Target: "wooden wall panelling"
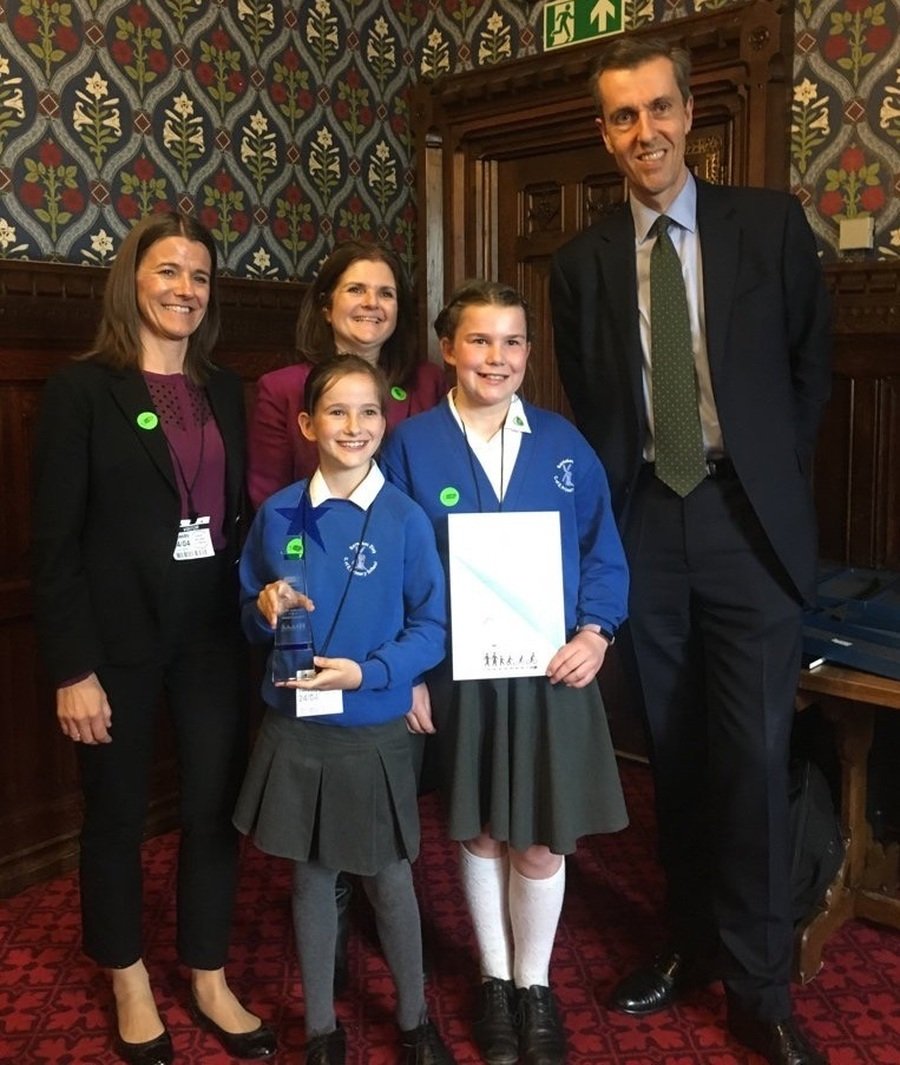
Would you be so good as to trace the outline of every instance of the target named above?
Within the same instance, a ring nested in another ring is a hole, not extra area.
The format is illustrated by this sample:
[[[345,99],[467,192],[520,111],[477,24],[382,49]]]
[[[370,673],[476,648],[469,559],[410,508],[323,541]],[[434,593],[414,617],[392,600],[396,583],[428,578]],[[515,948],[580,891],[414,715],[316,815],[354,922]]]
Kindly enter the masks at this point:
[[[3,471],[3,503],[0,518],[0,897],[72,866],[75,859],[80,818],[80,793],[72,747],[60,734],[55,721],[54,697],[43,676],[33,625],[29,551],[33,440],[42,384],[67,358],[89,347],[98,319],[107,270],[58,264],[0,261],[0,467]],[[303,287],[295,285],[222,279],[219,290],[223,315],[223,335],[216,358],[244,376],[249,403],[257,375],[291,358],[294,323]],[[172,826],[175,808],[175,767],[172,751],[161,728],[162,744],[153,775],[152,804],[147,828],[150,833]]]
[[[848,379],[841,380],[836,378],[833,382],[831,398],[822,423],[815,461],[814,479],[819,533],[819,552],[824,557],[839,560],[845,559],[848,539],[847,527],[851,511],[848,490],[850,479],[850,449],[845,445],[847,429],[852,423],[851,414],[854,397],[853,382]]]
[[[827,409],[817,452],[814,480],[820,532],[820,553],[825,558],[851,565],[900,569],[900,262],[851,262],[827,266],[826,276],[832,300],[834,343],[834,379],[832,399]]]

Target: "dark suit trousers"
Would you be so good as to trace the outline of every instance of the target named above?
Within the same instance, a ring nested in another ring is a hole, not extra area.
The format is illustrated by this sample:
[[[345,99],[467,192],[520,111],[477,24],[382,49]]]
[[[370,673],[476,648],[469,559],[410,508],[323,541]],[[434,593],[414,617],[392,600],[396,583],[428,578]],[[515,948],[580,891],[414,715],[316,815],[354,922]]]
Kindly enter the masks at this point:
[[[673,944],[687,954],[719,960],[729,1002],[769,1020],[785,1019],[791,1011],[788,988],[792,945],[790,910],[787,763],[801,643],[800,602],[772,551],[735,475],[705,482],[682,500],[654,477],[648,466],[640,474],[624,539],[632,571],[630,622],[651,740],[662,861],[666,872]]]
[[[141,845],[148,798],[148,785],[162,705],[169,711],[178,759],[180,832],[177,890],[177,947],[179,959],[190,968],[216,969],[225,964],[237,876],[238,836],[230,821],[246,761],[247,723],[242,647],[236,627],[237,593],[224,578],[225,564],[219,557],[179,563],[167,594],[161,646],[146,663],[102,666],[97,672],[112,709],[111,744],[78,747],[86,808],[81,837],[80,877],[84,949],[101,967],[128,967],[142,956],[142,878]]]

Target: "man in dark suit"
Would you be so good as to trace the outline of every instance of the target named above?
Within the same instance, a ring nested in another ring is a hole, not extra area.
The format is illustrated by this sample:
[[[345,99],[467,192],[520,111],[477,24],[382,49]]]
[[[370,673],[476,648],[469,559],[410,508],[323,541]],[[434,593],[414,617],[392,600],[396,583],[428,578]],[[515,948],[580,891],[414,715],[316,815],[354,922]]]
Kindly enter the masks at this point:
[[[577,422],[604,462],[631,567],[630,630],[644,698],[655,777],[661,856],[667,875],[671,937],[654,960],[622,980],[612,996],[615,1009],[643,1015],[666,1007],[681,994],[720,975],[725,984],[728,1028],[733,1036],[777,1065],[823,1063],[793,1020],[788,984],[793,940],[790,908],[787,765],[794,696],[800,663],[802,604],[814,594],[816,532],[809,474],[819,422],[831,386],[827,302],[811,231],[795,198],[772,190],[716,187],[693,178],[683,158],[692,120],[689,56],[663,41],[624,36],[608,47],[592,75],[600,134],[628,183],[629,201],[569,242],[554,258],[550,289],[558,367]],[[686,376],[673,391],[670,367],[680,339]],[[677,294],[656,269],[673,250]]]

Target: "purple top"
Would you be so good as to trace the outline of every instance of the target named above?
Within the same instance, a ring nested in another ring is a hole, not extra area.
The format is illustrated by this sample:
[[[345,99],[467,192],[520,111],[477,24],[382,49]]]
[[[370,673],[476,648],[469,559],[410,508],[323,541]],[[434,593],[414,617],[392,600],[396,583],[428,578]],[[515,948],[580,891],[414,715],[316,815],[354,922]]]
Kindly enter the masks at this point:
[[[194,516],[209,516],[212,544],[217,551],[227,546],[224,532],[226,459],[223,441],[204,390],[182,374],[166,375],[144,371],[143,375],[168,444],[180,496],[182,519]]]
[[[307,378],[313,365],[304,361],[261,375],[257,383],[256,399],[249,425],[247,477],[250,500],[255,509],[277,490],[313,474],[318,464],[317,447],[301,435],[297,422]],[[447,380],[441,367],[429,362],[420,362],[407,389],[393,389],[386,416],[389,430],[407,418],[435,407],[447,392]]]

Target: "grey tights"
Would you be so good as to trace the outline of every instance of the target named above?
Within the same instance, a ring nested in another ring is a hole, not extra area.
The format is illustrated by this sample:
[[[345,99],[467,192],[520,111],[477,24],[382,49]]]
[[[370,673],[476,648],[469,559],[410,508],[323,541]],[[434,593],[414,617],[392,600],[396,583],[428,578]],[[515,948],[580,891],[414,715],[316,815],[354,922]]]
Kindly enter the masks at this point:
[[[337,930],[337,912],[335,900],[335,883],[338,872],[314,862],[296,862],[294,868],[292,906],[294,929],[305,999],[305,1030],[308,1038],[333,1031],[336,1024],[333,997],[334,959]],[[427,1016],[425,1000],[420,917],[409,861],[400,859],[373,876],[360,878],[374,911],[381,946],[395,983],[397,995],[397,1020],[401,1030],[411,1030],[424,1022]]]

